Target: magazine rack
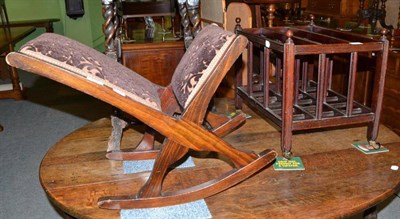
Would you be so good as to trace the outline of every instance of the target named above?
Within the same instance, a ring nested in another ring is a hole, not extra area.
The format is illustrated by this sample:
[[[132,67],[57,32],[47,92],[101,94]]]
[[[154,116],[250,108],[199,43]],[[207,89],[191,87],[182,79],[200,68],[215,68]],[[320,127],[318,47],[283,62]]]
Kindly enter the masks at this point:
[[[374,146],[380,146],[375,141],[377,137],[382,101],[388,54],[388,42],[385,36],[385,29],[380,40],[375,40],[368,37],[347,32],[315,26],[312,20],[309,26],[258,28],[237,30],[239,34],[246,36],[249,40],[248,49],[248,72],[245,76],[237,73],[237,92],[236,107],[240,109],[243,100],[265,117],[269,119],[281,128],[281,148],[285,157],[291,157],[292,139],[293,131],[363,123],[368,123],[367,140]],[[377,62],[370,71],[375,72],[371,87],[363,91],[372,91],[370,95],[371,104],[356,102],[354,96],[357,80],[358,68],[361,63],[360,57]],[[348,76],[345,92],[334,91],[332,78],[336,65],[343,65],[343,60],[347,61],[347,72],[338,72]]]

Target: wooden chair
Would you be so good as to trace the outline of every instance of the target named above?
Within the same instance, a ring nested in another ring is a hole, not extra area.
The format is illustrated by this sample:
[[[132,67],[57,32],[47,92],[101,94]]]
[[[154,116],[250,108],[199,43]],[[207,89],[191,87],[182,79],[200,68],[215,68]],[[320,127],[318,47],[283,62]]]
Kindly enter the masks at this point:
[[[2,55],[3,56],[12,51],[13,51],[13,39],[12,33],[10,28],[8,16],[5,3],[5,0],[0,0],[0,7],[1,27],[0,34],[5,36],[0,38],[5,41],[0,43],[1,44],[0,51]],[[11,98],[16,100],[20,100],[23,99],[23,95],[22,90],[20,84],[19,77],[17,71],[14,67],[11,67],[10,75],[9,77],[11,80],[12,88],[13,89],[9,90],[0,91],[0,99],[3,98]]]
[[[115,61],[96,51],[72,40],[58,35],[46,33],[21,47],[20,51],[11,53],[7,57],[7,62],[11,65],[49,78],[91,95],[120,109],[136,118],[165,137],[161,150],[157,151],[157,155],[153,169],[147,181],[137,194],[129,194],[122,196],[102,197],[98,203],[101,208],[118,209],[166,206],[200,199],[220,192],[244,180],[272,162],[276,156],[276,152],[268,149],[258,154],[237,149],[220,138],[239,126],[244,120],[244,114],[240,113],[232,119],[217,115],[207,110],[213,95],[221,81],[247,45],[247,38],[223,30],[215,25],[208,25],[198,34],[190,46],[177,67],[169,86],[163,87],[156,85]],[[212,151],[223,155],[229,159],[233,165],[233,169],[217,178],[193,187],[171,192],[162,192],[162,185],[169,167],[186,155],[189,150],[200,151]],[[154,157],[154,151],[136,150],[127,153],[133,154],[138,153]],[[118,151],[119,158],[124,158],[126,152]]]

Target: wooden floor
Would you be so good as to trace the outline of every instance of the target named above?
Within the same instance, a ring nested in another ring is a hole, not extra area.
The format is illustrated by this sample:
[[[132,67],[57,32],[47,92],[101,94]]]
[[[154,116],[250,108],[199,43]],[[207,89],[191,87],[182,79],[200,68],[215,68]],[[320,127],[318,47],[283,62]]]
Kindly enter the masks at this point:
[[[391,165],[400,165],[400,137],[382,125],[380,130],[379,141],[389,148],[391,152],[371,155],[365,155],[351,147],[350,143],[366,139],[366,126],[299,133],[294,136],[293,151],[296,156],[301,156],[306,167],[306,171],[274,171],[272,167],[267,168],[240,184],[205,200],[214,218],[317,218],[348,217],[375,205],[384,200],[400,187],[400,173],[389,169]],[[89,124],[67,136],[51,148],[43,160],[40,169],[41,182],[50,198],[58,207],[74,217],[83,218],[119,218],[119,211],[98,209],[96,200],[102,196],[111,195],[134,194],[146,180],[148,173],[130,174],[126,175],[122,174],[122,162],[110,161],[105,158],[108,137],[111,131],[110,120],[106,118]],[[280,132],[245,107],[244,111],[252,116],[244,126],[223,139],[235,146],[259,152],[267,148],[273,148],[280,152]],[[200,158],[204,155],[193,154],[196,168],[173,170],[166,179],[165,191],[182,188],[206,181],[228,171],[231,167],[220,159],[210,158]],[[132,147],[140,138],[141,126],[124,132],[123,147]],[[232,111],[232,104],[222,100],[217,109],[222,112]],[[207,157],[215,157],[211,154]]]

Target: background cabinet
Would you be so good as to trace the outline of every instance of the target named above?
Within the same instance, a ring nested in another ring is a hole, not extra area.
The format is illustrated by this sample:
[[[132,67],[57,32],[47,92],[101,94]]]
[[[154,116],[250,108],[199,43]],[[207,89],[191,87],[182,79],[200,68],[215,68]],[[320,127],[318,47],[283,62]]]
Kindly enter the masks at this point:
[[[323,18],[329,17],[332,19],[336,20],[341,24],[346,20],[357,19],[357,12],[359,8],[359,0],[307,0],[307,7],[306,11],[307,13],[316,15],[317,17],[320,16],[325,17]]]
[[[138,43],[131,43],[122,45],[122,63],[127,67],[138,73],[151,81],[160,85],[166,86],[170,83],[171,79],[176,67],[181,59],[185,51],[185,49],[183,41],[173,41],[169,42],[160,42]]]

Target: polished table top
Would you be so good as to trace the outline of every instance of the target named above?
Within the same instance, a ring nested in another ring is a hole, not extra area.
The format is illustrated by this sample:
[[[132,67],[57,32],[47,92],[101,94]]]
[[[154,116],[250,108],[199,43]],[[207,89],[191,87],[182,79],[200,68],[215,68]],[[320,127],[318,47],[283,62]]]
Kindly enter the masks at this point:
[[[348,128],[331,129],[299,133],[294,136],[294,155],[302,157],[306,169],[302,171],[274,171],[272,167],[267,168],[236,186],[204,200],[214,218],[335,218],[351,216],[380,203],[400,188],[400,173],[391,169],[391,165],[400,165],[400,137],[382,125],[379,137],[380,142],[389,148],[391,152],[366,155],[351,147],[351,142],[365,140],[366,126]],[[40,180],[51,201],[62,210],[75,217],[94,218],[119,218],[119,211],[99,209],[96,201],[100,196],[109,195],[134,194],[148,177],[148,173],[122,175],[122,162],[105,159],[108,137],[111,131],[110,119],[101,119],[73,132],[51,148],[43,159],[40,169]],[[258,152],[267,148],[272,148],[279,151],[280,139],[280,132],[245,107],[244,111],[252,116],[244,126],[223,138],[236,147],[244,148]],[[205,181],[210,177],[224,173],[232,167],[217,159],[202,159],[194,156],[195,168],[173,170],[167,178],[164,189],[183,187]],[[131,147],[141,138],[139,125],[135,130],[131,129],[124,134],[122,148]],[[232,110],[232,104],[221,108]]]

